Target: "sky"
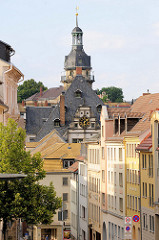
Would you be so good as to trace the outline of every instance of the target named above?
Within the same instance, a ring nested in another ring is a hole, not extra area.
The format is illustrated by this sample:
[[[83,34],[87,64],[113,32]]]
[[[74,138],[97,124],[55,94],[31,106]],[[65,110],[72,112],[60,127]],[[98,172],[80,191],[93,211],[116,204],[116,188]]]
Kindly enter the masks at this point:
[[[16,52],[12,58],[12,62],[24,75],[26,80],[33,78],[36,81],[42,81],[47,88],[60,86],[61,75],[64,70],[64,58],[71,50],[71,32],[75,25],[75,12],[76,6],[79,6],[79,13],[78,20],[79,26],[83,31],[84,51],[91,56],[91,62],[95,77],[95,82],[93,85],[93,89],[113,86],[123,88],[124,100],[129,101],[140,96],[149,89],[151,93],[159,92],[159,0],[58,0],[0,0],[1,11],[0,18],[0,40],[6,42],[13,47]]]

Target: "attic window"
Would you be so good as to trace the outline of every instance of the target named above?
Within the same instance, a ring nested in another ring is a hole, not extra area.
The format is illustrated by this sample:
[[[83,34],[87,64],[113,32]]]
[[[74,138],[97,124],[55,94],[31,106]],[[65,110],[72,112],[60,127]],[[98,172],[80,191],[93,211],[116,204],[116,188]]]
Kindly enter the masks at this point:
[[[60,120],[59,119],[55,119],[54,122],[54,126],[56,127],[60,127]]]
[[[48,120],[48,118],[42,118],[43,122],[47,122]]]
[[[100,113],[101,113],[102,106],[100,105],[98,105],[97,108],[97,112]]]
[[[75,93],[75,97],[77,98],[81,98],[82,96],[82,91],[80,90],[76,90]]]

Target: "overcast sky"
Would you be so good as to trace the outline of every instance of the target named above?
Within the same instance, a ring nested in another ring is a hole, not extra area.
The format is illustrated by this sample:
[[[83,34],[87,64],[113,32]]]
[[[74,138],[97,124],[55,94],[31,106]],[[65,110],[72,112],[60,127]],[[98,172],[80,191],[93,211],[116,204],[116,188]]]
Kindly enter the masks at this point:
[[[123,89],[125,100],[130,100],[138,97],[149,89],[151,93],[159,92],[159,0],[13,0],[0,0],[0,6],[1,10],[0,19],[0,40],[7,42],[15,49],[16,53],[12,60],[13,64],[21,70],[25,76],[25,80],[33,78],[37,81],[42,81],[48,87],[54,87],[60,85],[61,72],[64,71],[64,57],[69,54],[71,47],[71,32],[75,25],[75,11],[76,5],[79,5],[79,27],[84,31],[84,48],[86,53],[91,56],[91,62],[95,77],[94,89],[111,86],[121,87]]]

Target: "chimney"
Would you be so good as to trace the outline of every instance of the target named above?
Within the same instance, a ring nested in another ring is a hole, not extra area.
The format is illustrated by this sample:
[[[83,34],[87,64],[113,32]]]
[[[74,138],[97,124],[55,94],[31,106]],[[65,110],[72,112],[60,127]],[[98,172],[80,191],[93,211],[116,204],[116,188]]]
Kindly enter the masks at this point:
[[[64,93],[63,91],[61,96],[60,94],[60,124],[61,126],[65,126],[65,98]]]
[[[147,93],[143,93],[143,96],[151,94],[149,91],[149,89],[147,89]]]
[[[45,106],[49,106],[48,105],[47,99],[44,104]]]
[[[76,75],[82,75],[82,67],[76,67]]]
[[[42,87],[40,87],[40,97],[42,97]]]
[[[37,108],[37,101],[35,101],[34,104]]]
[[[25,104],[24,100],[22,100],[22,101],[22,105],[24,108]]]

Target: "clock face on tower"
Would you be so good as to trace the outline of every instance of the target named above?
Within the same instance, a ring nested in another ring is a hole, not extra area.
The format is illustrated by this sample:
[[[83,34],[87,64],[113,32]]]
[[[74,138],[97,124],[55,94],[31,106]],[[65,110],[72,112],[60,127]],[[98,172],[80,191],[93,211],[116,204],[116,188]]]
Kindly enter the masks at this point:
[[[84,116],[82,117],[81,117],[79,121],[79,125],[83,128],[86,128],[90,125],[90,121],[89,121],[88,117]]]

